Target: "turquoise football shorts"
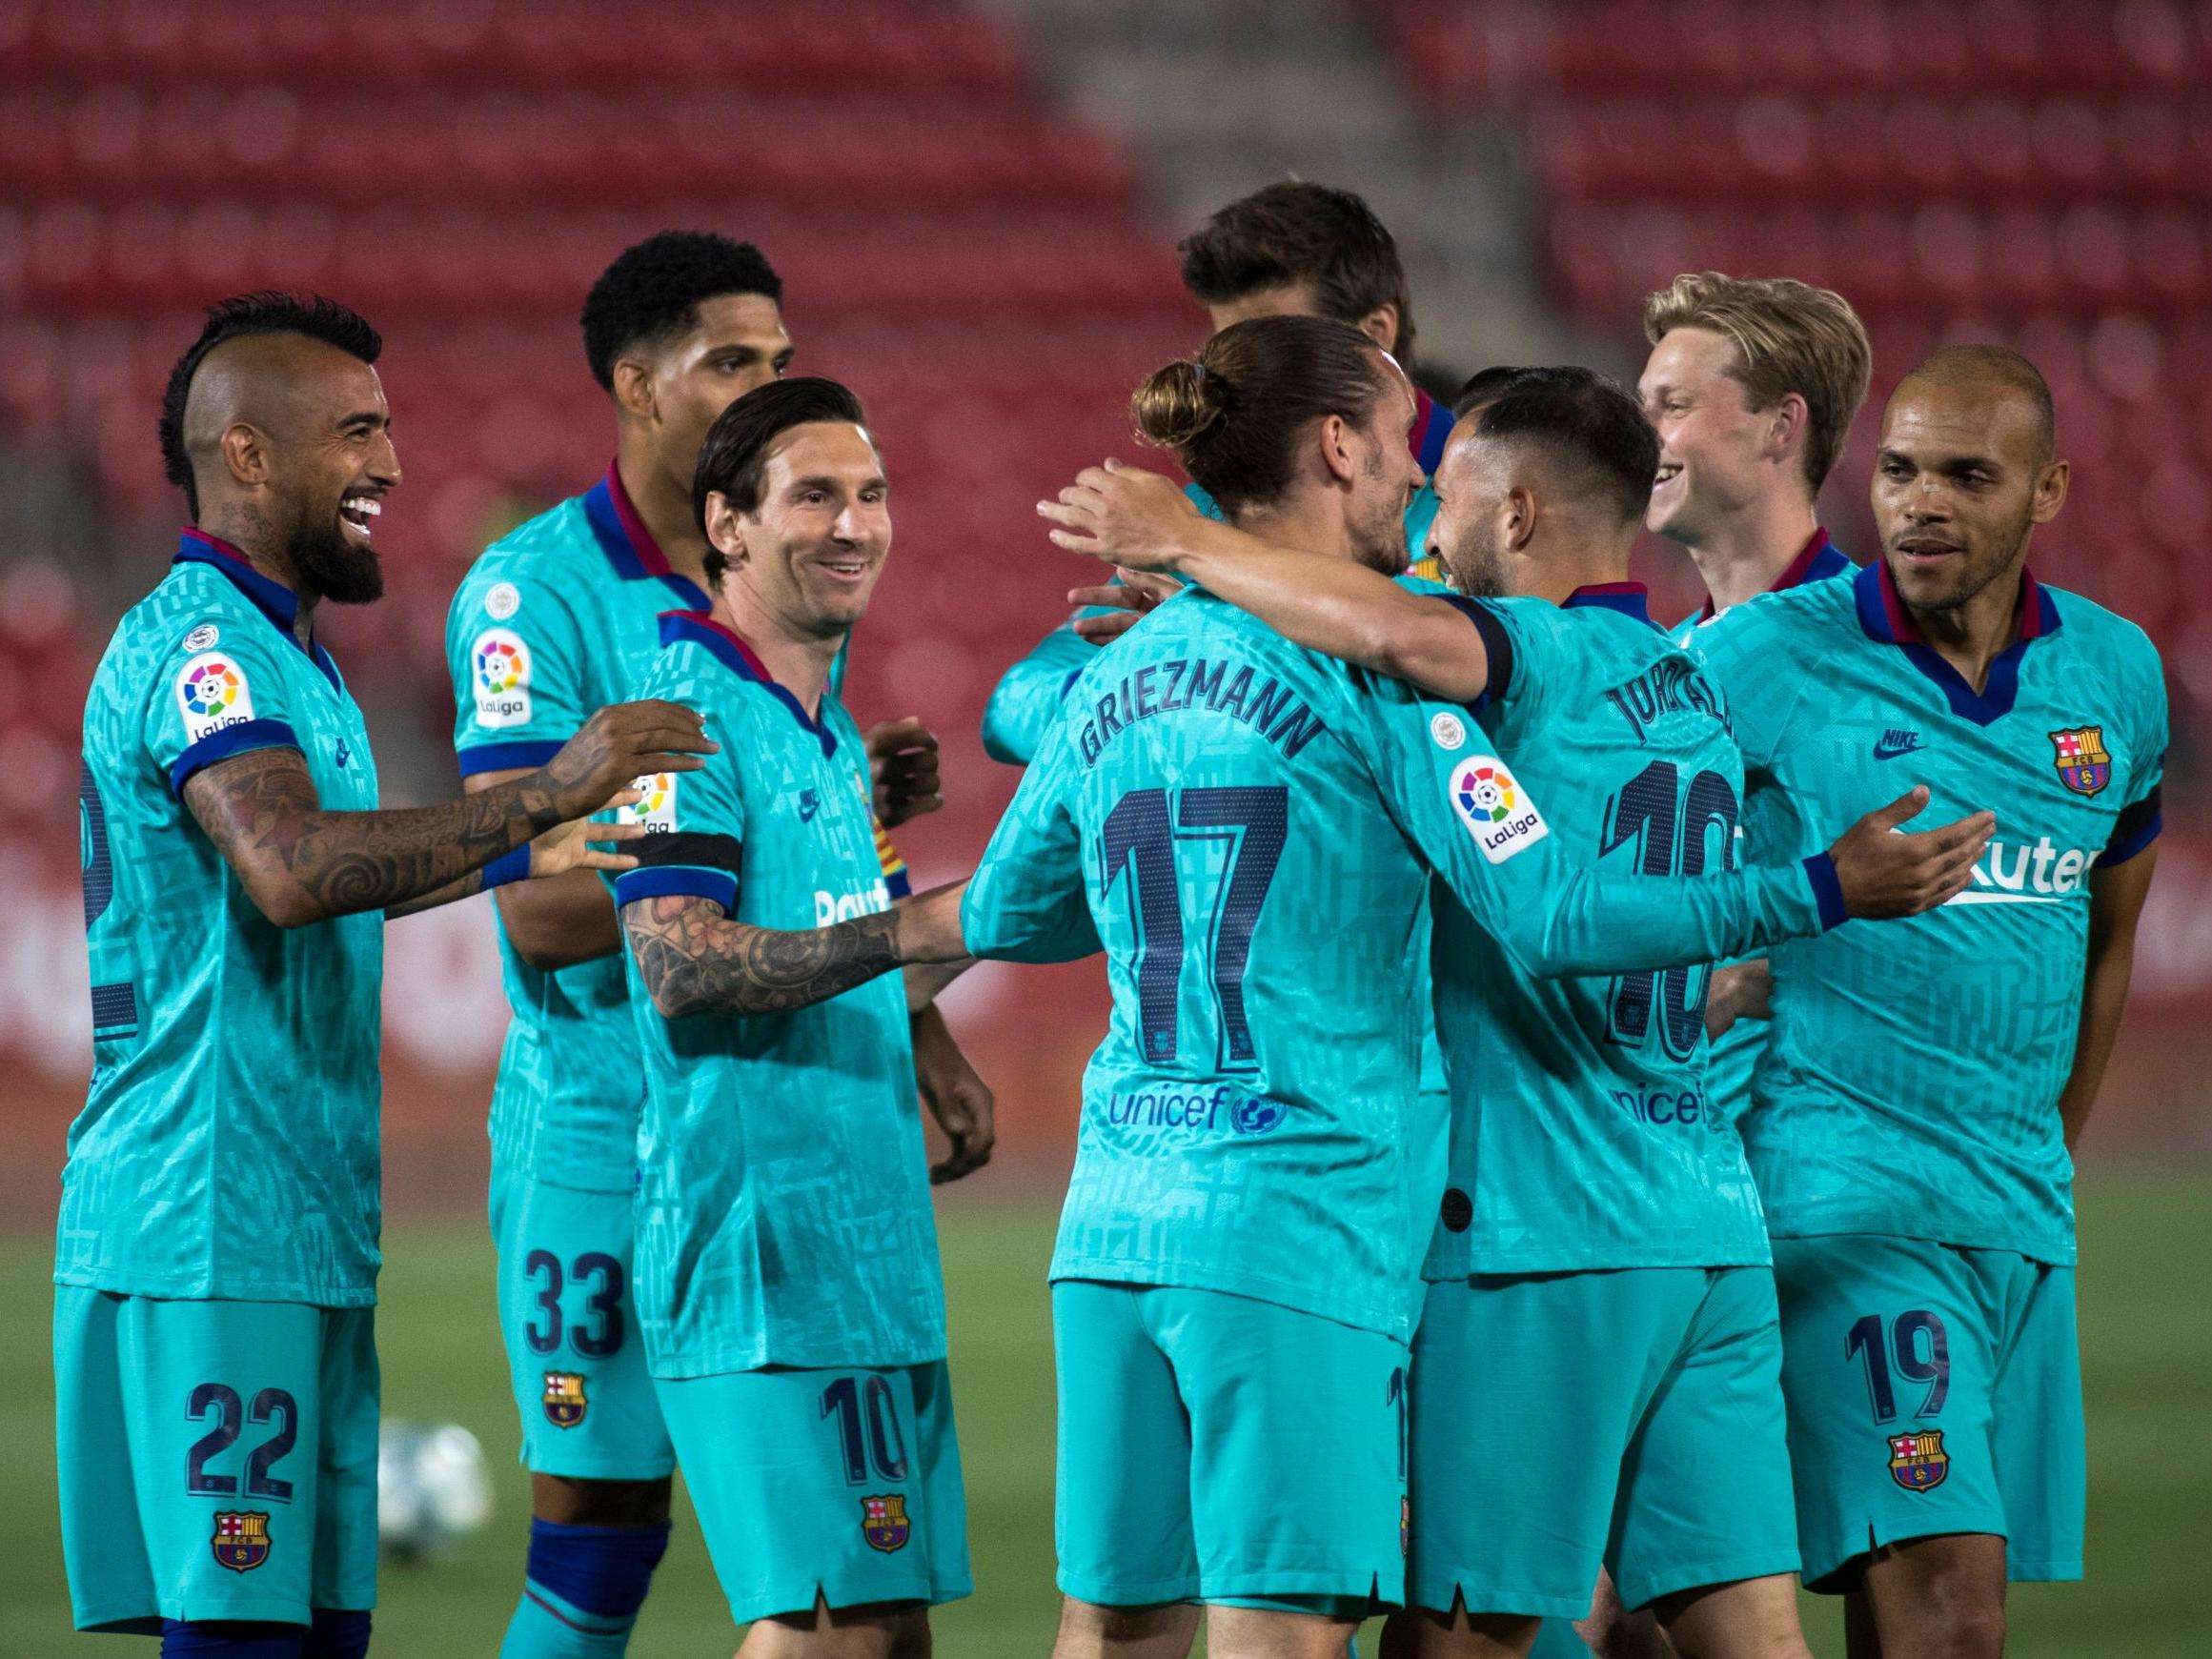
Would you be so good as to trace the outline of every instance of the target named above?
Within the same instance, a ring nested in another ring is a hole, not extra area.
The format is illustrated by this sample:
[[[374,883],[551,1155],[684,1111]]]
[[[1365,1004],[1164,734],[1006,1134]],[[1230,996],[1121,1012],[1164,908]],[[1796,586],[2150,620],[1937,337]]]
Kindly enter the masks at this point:
[[[54,1349],[62,1546],[76,1629],[158,1634],[162,1620],[310,1623],[314,1609],[368,1609],[375,1604],[377,1537],[378,1374],[372,1308],[333,1309],[296,1304],[156,1300],[63,1285],[55,1289]]]
[[[1208,1290],[1066,1280],[1052,1285],[1059,1409],[1056,1532],[1063,1592],[1100,1606],[1134,1606],[1195,1600],[1355,1619],[1400,1600],[1403,1585],[1407,1347],[1393,1338],[1254,1299]]]
[[[521,1462],[536,1472],[579,1479],[649,1481],[670,1475],[676,1460],[647,1365],[631,1292],[634,1230],[631,1194],[582,1190],[551,1184],[516,1170],[495,1173],[490,1219],[497,1251],[498,1311],[510,1375],[522,1427]]]
[[[1448,1610],[1460,1596],[1471,1612],[1583,1618],[1602,1563],[1631,1610],[1674,1591],[1795,1570],[1797,1563],[1779,1378],[1781,1350],[1772,1273],[1762,1266],[1489,1275],[1431,1285],[1413,1352],[1410,1601],[1423,1608]]]
[[[1884,1545],[1932,1534],[1984,1533],[2006,1538],[2008,1577],[2023,1581],[2074,1580],[2082,1575],[2086,1474],[2073,1270],[2003,1250],[1961,1248],[1896,1235],[1841,1235],[1774,1240],[1784,1344],[1783,1382],[1806,1581],[1816,1590],[1851,1588],[1861,1558]]]
[[[973,1589],[966,1548],[964,1488],[946,1364],[941,1361],[901,1368],[767,1369],[657,1382],[660,1400],[715,1568],[737,1622],[812,1609],[821,1596],[831,1608],[881,1604],[940,1604],[964,1598]]]

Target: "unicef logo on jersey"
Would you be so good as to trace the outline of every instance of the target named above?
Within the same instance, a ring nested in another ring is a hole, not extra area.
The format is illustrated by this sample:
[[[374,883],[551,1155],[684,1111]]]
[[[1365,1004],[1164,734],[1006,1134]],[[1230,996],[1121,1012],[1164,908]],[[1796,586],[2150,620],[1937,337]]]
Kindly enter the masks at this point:
[[[1281,1103],[1259,1097],[1246,1097],[1232,1106],[1229,1113],[1231,1124],[1239,1133],[1250,1136],[1266,1135],[1278,1127],[1287,1116],[1287,1109]]]
[[[1110,1095],[1105,1104],[1106,1120],[1114,1126],[1195,1135],[1214,1134],[1227,1130],[1245,1137],[1262,1137],[1275,1130],[1287,1119],[1288,1109],[1281,1102],[1250,1096],[1224,1083],[1209,1088],[1190,1088],[1169,1084]]]

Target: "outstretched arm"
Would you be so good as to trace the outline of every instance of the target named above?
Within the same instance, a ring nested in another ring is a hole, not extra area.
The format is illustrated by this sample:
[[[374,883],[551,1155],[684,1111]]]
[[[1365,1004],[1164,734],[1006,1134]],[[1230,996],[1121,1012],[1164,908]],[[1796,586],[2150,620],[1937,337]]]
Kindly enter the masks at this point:
[[[1165,572],[1197,583],[1307,648],[1416,685],[1434,698],[1471,702],[1488,688],[1490,670],[1483,637],[1471,618],[1450,601],[1411,593],[1379,573],[1348,560],[1280,546],[1194,513],[1169,478],[1109,461],[1105,468],[1086,469],[1056,503],[1039,503],[1038,512],[1060,527],[1049,534],[1056,544],[1131,569]]]
[[[616,799],[640,772],[689,769],[699,764],[692,757],[711,750],[692,711],[662,702],[603,708],[547,765],[508,783],[434,806],[386,811],[325,811],[300,750],[285,745],[251,750],[195,771],[184,786],[183,800],[269,921],[287,929],[366,910],[412,912],[482,890],[485,866],[544,836],[543,852],[501,878],[551,874],[573,868],[625,868],[630,858],[589,851],[583,834],[547,835]],[[595,825],[591,839],[626,840],[626,829]]]

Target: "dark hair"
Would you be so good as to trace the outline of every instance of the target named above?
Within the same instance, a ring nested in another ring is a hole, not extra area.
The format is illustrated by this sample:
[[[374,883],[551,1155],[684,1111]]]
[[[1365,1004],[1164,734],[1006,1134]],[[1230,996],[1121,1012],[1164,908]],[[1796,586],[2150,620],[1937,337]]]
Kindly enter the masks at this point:
[[[1215,334],[1193,358],[1178,359],[1148,375],[1131,396],[1132,417],[1141,439],[1173,450],[1184,468],[1227,511],[1279,499],[1294,480],[1298,442],[1309,424],[1331,415],[1364,427],[1390,383],[1381,352],[1371,339],[1349,324],[1316,316],[1286,315],[1248,319]]]
[[[730,403],[708,430],[695,470],[691,493],[695,522],[704,536],[708,496],[720,493],[740,512],[752,512],[761,505],[768,452],[777,435],[796,426],[818,422],[842,422],[865,427],[865,410],[857,395],[841,383],[822,377],[802,376],[763,384]],[[727,560],[709,539],[704,571],[710,590],[719,584]]]
[[[1464,419],[1477,409],[1504,395],[1507,391],[1543,382],[1552,372],[1542,368],[1508,366],[1493,366],[1480,371],[1467,380],[1454,396],[1451,409],[1455,421]]]
[[[1406,276],[1393,238],[1362,197],[1350,192],[1295,179],[1269,185],[1222,208],[1179,244],[1182,278],[1187,291],[1203,304],[1223,304],[1254,293],[1299,283],[1310,284],[1323,315],[1355,325],[1383,304],[1395,306],[1399,324],[1390,351],[1410,371],[1416,334]]]
[[[662,345],[698,326],[699,303],[723,294],[753,293],[781,302],[781,280],[757,247],[712,233],[663,231],[625,250],[603,272],[588,293],[580,318],[590,371],[604,390],[613,390],[613,366],[622,353],[639,344]]]
[[[2021,353],[1999,346],[1969,344],[1941,348],[1907,374],[1899,387],[1917,380],[1940,385],[1997,384],[2027,398],[2037,416],[2040,461],[2048,463],[2055,454],[2055,403],[2049,385],[2038,367]]]
[[[198,517],[196,485],[183,435],[184,416],[193,380],[207,354],[228,340],[254,334],[296,334],[325,342],[370,365],[379,357],[383,341],[375,329],[351,309],[320,295],[301,296],[264,289],[226,298],[208,307],[202,332],[173,366],[165,390],[156,429],[166,477],[185,494],[190,517]]]
[[[1571,471],[1574,481],[1613,509],[1617,521],[1639,520],[1648,508],[1659,459],[1660,440],[1635,397],[1613,378],[1580,366],[1485,371],[1497,378],[1497,392],[1472,404],[1475,435],[1484,440],[1541,446],[1551,460]],[[1469,390],[1486,377],[1478,374]]]

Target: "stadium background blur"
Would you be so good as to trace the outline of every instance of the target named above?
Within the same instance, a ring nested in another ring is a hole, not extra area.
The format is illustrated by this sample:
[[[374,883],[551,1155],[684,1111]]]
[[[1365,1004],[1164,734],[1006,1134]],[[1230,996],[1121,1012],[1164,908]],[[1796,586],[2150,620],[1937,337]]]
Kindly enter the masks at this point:
[[[2140,620],[2164,651],[2175,714],[2165,838],[2122,1044],[2084,1150],[2082,1300],[2092,1442],[2091,1581],[2017,1596],[2015,1652],[2133,1656],[2205,1651],[2211,1457],[2212,841],[2203,832],[2212,690],[2212,3],[1886,0],[830,0],[673,4],[432,0],[359,9],[315,0],[0,0],[0,769],[15,834],[0,877],[0,1040],[10,1147],[0,1177],[0,1386],[19,1430],[0,1471],[0,1659],[103,1649],[68,1634],[51,1488],[47,1255],[64,1135],[89,1063],[72,790],[84,688],[116,615],[159,577],[182,506],[160,475],[152,425],[162,381],[208,299],[258,285],[326,291],[378,324],[405,481],[377,528],[390,597],[326,623],[375,732],[390,805],[454,792],[442,617],[461,571],[489,538],[604,470],[613,420],[584,366],[575,317],[591,279],[628,242],[672,225],[757,240],[783,273],[800,370],[846,378],[867,401],[894,479],[895,556],[857,644],[849,700],[862,720],[917,713],[944,741],[947,808],[899,836],[922,884],[959,874],[980,849],[1017,775],[984,759],[977,727],[987,689],[1091,573],[1044,541],[1030,505],[1106,453],[1128,456],[1126,390],[1207,326],[1175,279],[1173,241],[1220,203],[1289,172],[1360,190],[1397,234],[1413,286],[1423,378],[1442,395],[1488,362],[1585,360],[1634,378],[1641,295],[1690,268],[1796,276],[1842,290],[1876,341],[1875,390],[1821,504],[1842,547],[1872,552],[1865,491],[1880,400],[1906,367],[1947,339],[2015,344],[2051,378],[2076,491],[2035,556],[2040,573]],[[512,1600],[526,1509],[495,1334],[482,1212],[484,1108],[504,1020],[488,906],[479,900],[394,926],[387,994],[387,1409],[472,1426],[499,1471],[499,1515],[451,1562],[387,1571],[379,1650],[426,1656],[490,1652]],[[1043,1652],[1050,1630],[1050,1383],[1043,1268],[1082,1068],[1105,1009],[1096,968],[978,970],[946,1000],[956,1028],[1000,1096],[999,1160],[942,1206],[981,1593],[938,1622],[947,1655]],[[695,1533],[681,1532],[632,1648],[638,1658],[728,1651],[729,1629]],[[1688,610],[1695,580],[1681,555],[1652,541],[1641,557],[1662,616]],[[1812,1614],[1816,1648],[1840,1652],[1826,1606]]]

